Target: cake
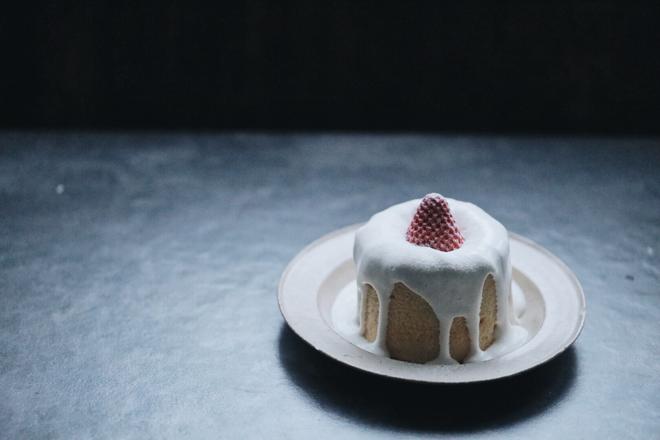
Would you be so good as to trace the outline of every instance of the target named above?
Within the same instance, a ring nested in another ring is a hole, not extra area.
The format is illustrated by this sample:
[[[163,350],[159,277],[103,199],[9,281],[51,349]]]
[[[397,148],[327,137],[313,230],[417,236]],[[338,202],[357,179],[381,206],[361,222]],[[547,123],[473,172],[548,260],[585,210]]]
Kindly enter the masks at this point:
[[[487,350],[497,340],[504,337],[512,325],[510,310],[511,274],[508,234],[503,225],[474,204],[451,199],[432,193],[419,200],[413,200],[396,205],[376,214],[356,232],[353,254],[357,272],[359,320],[361,336],[394,359],[417,363],[454,364],[488,359]]]

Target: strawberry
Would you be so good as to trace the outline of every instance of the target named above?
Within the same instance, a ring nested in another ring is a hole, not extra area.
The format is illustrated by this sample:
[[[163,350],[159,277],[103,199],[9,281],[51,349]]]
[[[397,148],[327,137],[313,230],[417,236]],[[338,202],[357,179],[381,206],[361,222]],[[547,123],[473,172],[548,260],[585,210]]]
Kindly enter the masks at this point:
[[[464,242],[464,238],[458,229],[454,218],[445,199],[440,194],[432,193],[425,196],[420,203],[407,231],[406,238],[408,242],[418,245],[428,247],[445,252],[449,252],[459,248]]]

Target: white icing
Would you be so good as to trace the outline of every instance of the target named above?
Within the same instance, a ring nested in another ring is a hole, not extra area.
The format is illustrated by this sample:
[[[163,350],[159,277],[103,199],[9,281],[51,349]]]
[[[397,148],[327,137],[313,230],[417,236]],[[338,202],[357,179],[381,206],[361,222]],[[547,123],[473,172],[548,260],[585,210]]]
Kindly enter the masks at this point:
[[[354,259],[357,269],[359,317],[366,298],[363,290],[367,284],[374,288],[379,300],[379,318],[376,338],[372,344],[374,351],[387,353],[385,338],[390,295],[396,283],[402,283],[428,302],[438,318],[440,325],[440,354],[432,363],[453,364],[457,362],[449,355],[449,337],[451,325],[455,317],[466,317],[472,350],[464,362],[488,360],[508,350],[525,338],[524,329],[516,325],[517,319],[511,306],[511,271],[508,234],[503,225],[473,204],[446,198],[457,225],[465,240],[464,244],[458,249],[446,252],[412,244],[406,241],[406,231],[421,200],[413,200],[396,205],[376,214],[356,232],[354,248]],[[484,281],[490,273],[495,281],[497,304],[497,316],[495,342],[488,350],[482,351],[479,346],[479,315]]]
[[[513,313],[513,322],[519,322],[525,310],[526,306],[526,302],[524,294],[522,290],[519,285],[514,282],[512,284],[510,302],[510,306]]]

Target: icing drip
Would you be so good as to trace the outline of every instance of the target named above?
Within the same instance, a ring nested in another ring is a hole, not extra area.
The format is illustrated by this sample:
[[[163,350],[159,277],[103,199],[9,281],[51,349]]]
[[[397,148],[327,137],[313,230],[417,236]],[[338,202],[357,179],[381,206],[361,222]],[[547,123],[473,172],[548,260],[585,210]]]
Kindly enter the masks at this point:
[[[510,310],[511,268],[509,258],[508,232],[501,224],[475,205],[447,198],[447,202],[465,241],[461,247],[450,252],[443,252],[409,243],[406,239],[406,231],[421,200],[413,200],[396,205],[376,214],[362,227],[357,231],[354,247],[354,258],[357,268],[357,276],[359,316],[362,322],[362,310],[365,306],[366,286],[370,285],[377,294],[379,314],[375,340],[371,344],[376,351],[387,354],[386,339],[390,295],[396,283],[402,283],[426,301],[435,313],[440,323],[440,354],[432,363],[452,364],[457,362],[450,356],[450,331],[454,318],[465,317],[470,336],[470,353],[464,362],[470,362],[491,359],[494,355],[490,349],[482,351],[479,345],[479,316],[483,287],[486,279],[490,274],[495,282],[497,305],[495,342],[515,339],[515,318]],[[362,331],[365,324],[361,322]]]

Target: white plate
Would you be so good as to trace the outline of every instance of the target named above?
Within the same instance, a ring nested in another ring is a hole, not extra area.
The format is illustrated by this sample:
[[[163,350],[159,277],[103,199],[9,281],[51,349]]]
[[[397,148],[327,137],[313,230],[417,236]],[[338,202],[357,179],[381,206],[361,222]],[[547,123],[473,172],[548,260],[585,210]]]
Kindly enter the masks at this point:
[[[583,326],[585,317],[585,300],[581,286],[572,271],[558,258],[537,244],[523,237],[509,233],[514,287],[524,294],[526,306],[519,320],[530,334],[529,341],[512,351],[488,361],[456,365],[422,365],[395,360],[366,351],[353,344],[337,330],[342,324],[333,321],[333,307],[338,298],[345,298],[350,287],[355,284],[355,270],[352,258],[354,234],[359,225],[353,225],[328,234],[307,246],[289,263],[280,280],[278,298],[281,313],[293,331],[319,351],[347,365],[372,373],[394,378],[428,383],[464,383],[490,380],[514,375],[544,363],[566,350],[577,338]]]

